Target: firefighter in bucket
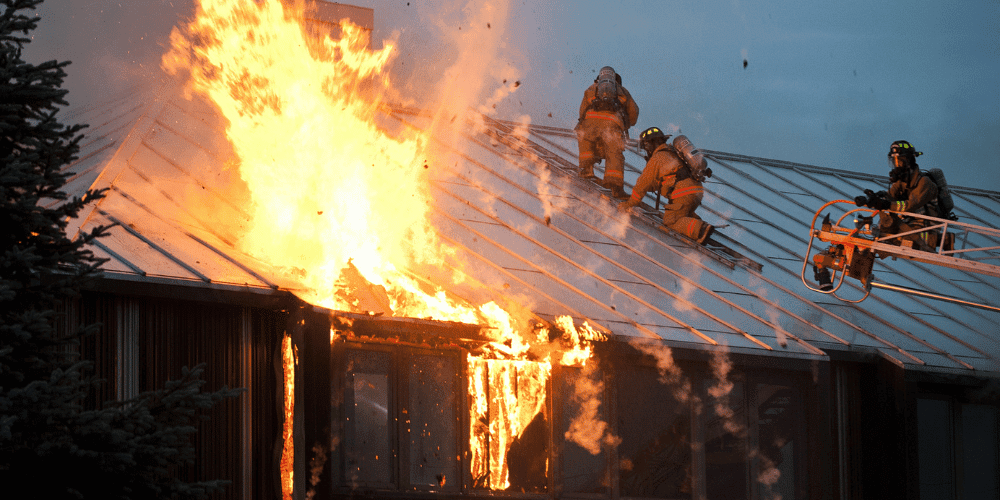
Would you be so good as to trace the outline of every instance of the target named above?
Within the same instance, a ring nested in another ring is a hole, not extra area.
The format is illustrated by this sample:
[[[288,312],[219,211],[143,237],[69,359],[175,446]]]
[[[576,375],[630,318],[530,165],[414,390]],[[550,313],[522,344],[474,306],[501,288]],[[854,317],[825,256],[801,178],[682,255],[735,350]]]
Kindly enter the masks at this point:
[[[939,218],[958,219],[951,212],[951,200],[942,172],[938,168],[927,172],[920,171],[915,157],[922,155],[907,141],[899,140],[891,144],[888,159],[891,169],[889,174],[890,184],[888,191],[873,192],[866,189],[865,195],[854,198],[855,204],[882,211],[879,226],[881,236],[904,233],[917,230],[930,224],[929,220],[900,216],[899,211]],[[887,242],[926,251],[934,251],[940,242],[940,233],[936,231],[925,231],[887,240]]]
[[[704,157],[696,151],[690,141],[683,135],[677,136],[672,143],[668,143],[669,136],[656,127],[650,127],[640,134],[639,147],[644,152],[647,162],[636,183],[630,198],[618,205],[619,210],[626,211],[632,207],[637,206],[648,191],[657,190],[669,200],[663,211],[663,225],[668,228],[702,244],[714,233],[714,227],[701,219],[695,212],[701,204],[704,190],[703,185],[705,178],[711,176],[711,170],[707,168]]]
[[[890,166],[888,191],[865,190],[865,194],[854,198],[855,205],[878,210],[878,235],[884,243],[898,245],[931,252],[939,245],[942,234],[935,230],[917,232],[920,228],[929,226],[933,221],[901,215],[901,212],[939,218],[957,219],[951,211],[953,207],[943,173],[938,169],[932,169],[929,173],[921,172],[915,158],[921,155],[908,141],[900,140],[892,142],[887,156]],[[819,284],[821,290],[826,291],[833,289],[830,269],[839,270],[844,268],[843,248],[834,246],[814,256],[814,278]],[[874,255],[869,252],[861,255],[865,259],[856,259],[850,274],[867,285]],[[944,250],[953,248],[953,235],[949,234],[944,243]],[[908,233],[896,238],[885,238],[889,235]],[[886,254],[879,254],[878,258],[886,258]]]

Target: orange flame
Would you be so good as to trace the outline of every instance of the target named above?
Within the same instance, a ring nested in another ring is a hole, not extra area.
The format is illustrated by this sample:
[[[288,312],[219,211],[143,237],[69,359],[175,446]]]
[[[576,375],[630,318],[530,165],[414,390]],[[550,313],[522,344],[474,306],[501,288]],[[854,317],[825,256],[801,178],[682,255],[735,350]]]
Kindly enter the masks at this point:
[[[171,74],[188,73],[190,89],[211,99],[228,121],[226,133],[236,155],[240,173],[252,196],[252,213],[241,242],[245,252],[286,271],[288,277],[299,277],[305,301],[337,309],[349,309],[349,305],[334,295],[333,285],[348,260],[374,285],[387,285],[381,276],[402,277],[397,269],[407,269],[411,263],[439,259],[435,234],[428,222],[430,199],[426,169],[425,137],[391,136],[377,125],[374,116],[384,108],[390,85],[383,69],[395,50],[390,42],[377,52],[366,48],[367,38],[362,29],[344,21],[341,39],[311,37],[302,27],[303,10],[284,7],[280,1],[200,0],[195,19],[171,34],[172,48],[163,58],[163,65]],[[416,289],[412,282],[397,286]]]
[[[551,374],[551,363],[541,362],[481,359],[469,356],[469,382],[471,401],[470,424],[471,471],[476,485],[496,490],[506,489],[509,485],[506,454],[514,438],[518,437],[538,413],[543,411],[547,392],[546,387]]]
[[[289,336],[285,336],[282,341],[282,362],[284,386],[283,400],[284,404],[284,418],[282,434],[283,445],[279,468],[280,470],[282,497],[286,499],[292,499],[294,479],[294,442],[293,437],[294,419],[295,368],[297,361],[297,354]]]

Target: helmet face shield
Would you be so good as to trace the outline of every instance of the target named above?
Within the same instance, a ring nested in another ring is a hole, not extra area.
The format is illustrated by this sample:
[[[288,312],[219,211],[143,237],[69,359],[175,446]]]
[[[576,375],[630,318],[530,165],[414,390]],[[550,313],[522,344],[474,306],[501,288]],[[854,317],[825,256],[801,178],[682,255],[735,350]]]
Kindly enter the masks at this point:
[[[916,157],[923,153],[917,152],[912,144],[904,140],[900,140],[892,142],[888,156],[888,161],[891,169],[890,174],[890,180],[893,182],[906,179],[910,170],[916,168]]]
[[[895,153],[890,153],[888,157],[890,168],[901,168],[908,167],[910,163],[909,159],[906,155]]]

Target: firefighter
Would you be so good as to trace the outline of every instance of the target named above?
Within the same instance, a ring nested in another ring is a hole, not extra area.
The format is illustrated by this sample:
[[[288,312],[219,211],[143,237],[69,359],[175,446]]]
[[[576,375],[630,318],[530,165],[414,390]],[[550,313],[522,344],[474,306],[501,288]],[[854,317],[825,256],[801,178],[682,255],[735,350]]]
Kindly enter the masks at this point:
[[[924,220],[901,217],[891,212],[907,212],[934,217],[942,217],[938,205],[939,186],[930,177],[921,172],[915,158],[921,155],[908,141],[899,140],[892,143],[888,155],[891,170],[889,174],[890,184],[888,191],[875,193],[866,190],[866,196],[859,196],[854,200],[858,206],[865,205],[877,210],[889,211],[880,218],[880,231],[883,236],[908,232],[926,225]],[[929,231],[904,236],[893,241],[903,240],[909,246],[924,250],[933,250],[937,243],[937,233]]]
[[[639,112],[638,107],[628,91],[621,83],[621,77],[609,66],[604,66],[600,71],[593,84],[586,89],[579,110],[579,120],[575,129],[578,136],[580,176],[586,179],[595,179],[594,165],[605,159],[605,174],[600,183],[612,191],[612,196],[621,199],[625,198],[623,173],[624,169],[624,152],[628,129],[636,124]]]
[[[704,243],[714,231],[714,227],[702,220],[695,212],[701,204],[703,196],[701,173],[693,173],[690,166],[686,164],[674,146],[666,142],[669,136],[656,127],[650,127],[641,133],[639,139],[639,148],[644,151],[647,163],[637,181],[629,199],[619,204],[619,210],[626,211],[639,204],[646,192],[656,189],[669,200],[663,211],[663,225],[700,243]]]

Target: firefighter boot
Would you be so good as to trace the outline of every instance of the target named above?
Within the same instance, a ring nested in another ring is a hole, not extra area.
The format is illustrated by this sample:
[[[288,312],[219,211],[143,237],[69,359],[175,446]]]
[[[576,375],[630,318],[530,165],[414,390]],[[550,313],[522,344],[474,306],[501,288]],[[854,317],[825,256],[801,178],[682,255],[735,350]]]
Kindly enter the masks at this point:
[[[579,177],[586,180],[592,180],[596,179],[594,172],[594,163],[586,163],[581,162],[580,167]]]
[[[820,290],[825,291],[829,291],[833,289],[831,272],[826,267],[818,267],[814,265],[813,267],[814,275],[814,279],[819,285]]]
[[[702,228],[701,232],[696,241],[699,243],[704,245],[714,232],[715,229],[713,225],[705,223]]]

